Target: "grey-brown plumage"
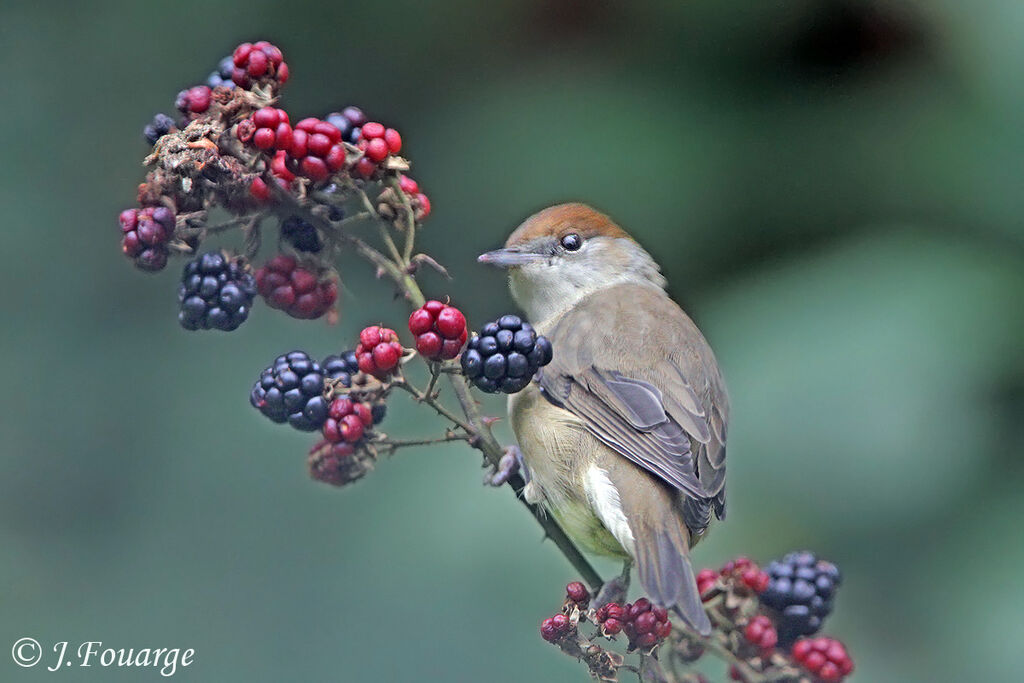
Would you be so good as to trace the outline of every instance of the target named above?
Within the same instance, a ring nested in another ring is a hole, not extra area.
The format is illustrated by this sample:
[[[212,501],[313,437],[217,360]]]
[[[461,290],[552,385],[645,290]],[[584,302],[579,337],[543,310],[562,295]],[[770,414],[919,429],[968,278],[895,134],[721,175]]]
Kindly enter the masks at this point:
[[[510,400],[511,420],[532,477],[526,496],[546,506],[575,540],[592,551],[629,556],[635,561],[641,585],[654,602],[675,609],[689,625],[706,634],[710,629],[687,553],[706,530],[713,514],[722,519],[725,512],[725,450],[728,400],[713,352],[694,323],[664,292],[663,281],[651,257],[608,218],[583,205],[561,205],[532,216],[511,237],[505,249],[485,255],[481,260],[509,267],[513,290],[540,332],[551,339],[555,357],[539,376],[539,381]]]

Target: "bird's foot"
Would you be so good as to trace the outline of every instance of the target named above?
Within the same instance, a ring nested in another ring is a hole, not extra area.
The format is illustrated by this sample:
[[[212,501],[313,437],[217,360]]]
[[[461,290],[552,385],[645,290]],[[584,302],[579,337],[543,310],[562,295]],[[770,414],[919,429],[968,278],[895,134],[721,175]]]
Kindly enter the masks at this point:
[[[521,451],[516,445],[506,447],[505,452],[496,467],[489,468],[483,480],[486,485],[498,487],[506,483],[510,477],[517,473],[521,473],[525,481],[529,483],[530,479],[528,470],[525,466]]]
[[[625,603],[630,581],[630,571],[632,566],[632,562],[626,560],[621,574],[608,580],[603,584],[594,601],[594,607],[600,607],[611,602],[615,602],[621,604]]]

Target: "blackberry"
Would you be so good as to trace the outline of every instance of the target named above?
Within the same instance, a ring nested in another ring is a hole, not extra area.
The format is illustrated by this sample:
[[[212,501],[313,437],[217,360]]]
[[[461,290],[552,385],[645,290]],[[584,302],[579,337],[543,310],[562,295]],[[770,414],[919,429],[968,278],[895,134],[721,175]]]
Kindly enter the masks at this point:
[[[287,422],[297,429],[303,431],[317,431],[324,423],[328,414],[328,401],[323,397],[324,377],[321,366],[302,351],[295,351],[277,357],[272,365],[264,370],[250,393],[250,402],[267,417],[277,423]]]
[[[310,223],[297,216],[290,216],[282,221],[280,228],[281,237],[297,250],[304,252],[313,253],[319,252],[323,245],[316,228]]]
[[[235,84],[232,79],[232,75],[234,67],[232,56],[225,56],[219,63],[217,70],[211,73],[206,80],[206,84],[211,88],[223,86],[233,88]]]
[[[333,112],[326,117],[326,121],[337,128],[341,131],[342,140],[350,144],[355,144],[359,137],[361,126],[367,122],[367,117],[358,107],[350,106],[339,112]]]
[[[771,561],[765,570],[770,578],[770,584],[760,596],[761,603],[773,610],[779,633],[779,642],[784,647],[788,647],[800,636],[811,635],[819,631],[824,620],[832,611],[834,594],[841,582],[841,573],[836,565],[818,558],[811,552],[801,551],[787,554],[783,559]]]
[[[494,322],[488,323],[470,340],[467,350],[462,354],[461,363],[464,374],[481,390],[488,393],[516,393],[527,386],[540,367],[548,364],[552,358],[552,348],[549,340],[542,336],[538,336],[532,326],[513,315],[505,315]]]
[[[180,323],[186,330],[213,329],[230,331],[239,327],[248,317],[256,291],[255,282],[242,259],[228,258],[221,252],[207,252],[195,258],[185,266],[178,292],[180,311],[178,317]]]
[[[150,123],[145,126],[143,132],[144,137],[151,145],[155,145],[159,138],[178,128],[173,118],[166,114],[162,113],[158,113],[153,118]]]
[[[342,385],[347,388],[352,387],[352,375],[359,372],[358,363],[356,356],[355,351],[349,350],[336,355],[327,356],[321,363],[325,377],[334,380],[340,380]]]

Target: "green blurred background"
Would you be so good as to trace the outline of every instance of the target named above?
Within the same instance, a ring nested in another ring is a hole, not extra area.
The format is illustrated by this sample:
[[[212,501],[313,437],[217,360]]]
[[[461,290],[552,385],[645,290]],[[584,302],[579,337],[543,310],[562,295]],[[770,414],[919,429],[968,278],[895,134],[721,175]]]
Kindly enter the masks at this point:
[[[584,669],[540,640],[536,625],[556,608],[573,571],[507,491],[481,487],[478,454],[459,446],[402,453],[355,486],[339,491],[308,480],[303,461],[310,437],[270,424],[247,405],[249,384],[274,355],[297,346],[319,356],[340,350],[368,322],[404,323],[405,311],[359,262],[346,262],[341,325],[299,322],[261,306],[236,334],[186,333],[175,323],[177,263],[155,277],[135,272],[118,251],[117,212],[133,203],[145,148],[140,128],[242,40],[268,38],[282,46],[293,73],[284,100],[294,118],[355,104],[399,129],[435,209],[421,243],[457,277],[450,285],[426,274],[427,294],[451,294],[477,324],[512,307],[501,277],[473,262],[531,211],[557,201],[581,198],[612,214],[657,256],[677,297],[702,326],[717,352],[731,390],[729,517],[695,552],[698,566],[713,566],[740,552],[762,560],[809,546],[842,565],[847,578],[826,631],[848,641],[862,681],[1022,680],[1016,644],[1024,636],[1022,410],[1024,406],[1024,194],[1023,189],[1024,5],[1014,0],[931,3],[503,1],[353,3],[199,2],[22,3],[0,4],[3,292],[0,496],[0,650],[24,635],[44,642],[100,640],[107,646],[195,647],[197,661],[176,678],[199,681],[586,681]],[[422,435],[438,423],[397,396],[386,425],[393,434]],[[155,671],[72,668],[63,680],[160,680]],[[46,669],[19,670],[3,653],[0,680],[50,680]],[[488,397],[486,410],[501,415],[503,401]]]

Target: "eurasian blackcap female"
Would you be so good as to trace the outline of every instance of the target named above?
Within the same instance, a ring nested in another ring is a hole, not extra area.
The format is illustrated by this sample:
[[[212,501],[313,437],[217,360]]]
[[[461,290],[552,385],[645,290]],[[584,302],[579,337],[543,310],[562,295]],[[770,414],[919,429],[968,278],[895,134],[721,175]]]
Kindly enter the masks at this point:
[[[635,561],[641,585],[653,602],[676,611],[689,625],[704,634],[711,632],[688,556],[689,550],[706,531],[713,515],[721,520],[725,512],[725,441],[729,408],[725,387],[713,353],[697,326],[664,291],[666,282],[653,258],[633,239],[606,216],[583,204],[562,204],[532,215],[510,235],[504,248],[481,255],[479,261],[508,269],[512,294],[540,334],[547,336],[553,345],[553,360],[530,386],[509,398],[509,414],[531,479],[524,492],[528,500],[545,506],[574,540],[590,551]]]

